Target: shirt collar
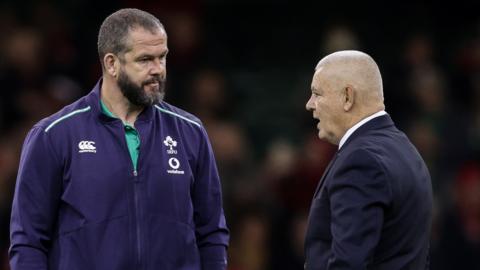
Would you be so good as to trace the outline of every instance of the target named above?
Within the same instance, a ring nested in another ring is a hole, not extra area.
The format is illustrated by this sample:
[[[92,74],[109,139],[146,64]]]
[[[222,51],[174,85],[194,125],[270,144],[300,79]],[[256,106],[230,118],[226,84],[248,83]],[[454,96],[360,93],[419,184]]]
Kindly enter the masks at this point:
[[[117,118],[107,107],[103,101],[104,100],[100,99],[101,108],[102,112],[103,113],[110,117],[115,118]]]
[[[357,123],[349,129],[347,131],[343,137],[341,139],[339,143],[339,149],[340,149],[350,136],[360,127],[369,121],[377,117],[388,114],[385,112],[387,111],[381,110],[363,119]]]
[[[119,118],[114,115],[108,108],[103,101],[103,100],[100,99],[100,104],[102,112],[103,113],[108,116],[112,118],[119,119]],[[131,128],[136,129],[133,126],[127,123],[122,121],[123,124],[125,128]]]

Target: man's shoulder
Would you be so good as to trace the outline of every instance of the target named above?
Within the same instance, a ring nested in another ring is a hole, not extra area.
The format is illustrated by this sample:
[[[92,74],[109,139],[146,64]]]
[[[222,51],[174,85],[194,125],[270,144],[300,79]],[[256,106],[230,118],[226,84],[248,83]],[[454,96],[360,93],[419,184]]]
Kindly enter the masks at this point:
[[[55,113],[41,120],[34,125],[34,127],[39,128],[48,133],[49,132],[69,122],[74,121],[81,121],[82,118],[79,116],[83,115],[83,116],[91,110],[91,106],[86,101],[86,97],[82,97],[76,101],[64,107]]]
[[[377,154],[381,152],[389,152],[394,145],[403,144],[405,143],[405,136],[393,125],[391,126],[373,129],[370,129],[355,137],[345,148],[346,152],[354,152],[354,151],[362,153],[366,155],[373,155]]]
[[[402,163],[401,160],[407,161],[415,155],[414,148],[404,134],[394,127],[386,128],[373,130],[366,132],[354,140],[342,150],[339,159],[341,160],[340,163],[344,163],[350,166],[361,166],[375,168],[379,169],[385,173],[395,170]]]
[[[370,136],[365,134],[357,139],[339,152],[338,157],[338,164],[337,168],[341,170],[343,169],[360,168],[377,171],[385,173],[386,168],[389,165],[384,163],[388,160],[384,157],[389,156],[390,142],[386,141],[378,136]]]
[[[163,101],[158,104],[154,105],[155,109],[161,114],[165,115],[165,117],[176,122],[181,125],[191,126],[193,127],[202,128],[203,125],[200,119],[194,115],[186,111],[168,103]]]

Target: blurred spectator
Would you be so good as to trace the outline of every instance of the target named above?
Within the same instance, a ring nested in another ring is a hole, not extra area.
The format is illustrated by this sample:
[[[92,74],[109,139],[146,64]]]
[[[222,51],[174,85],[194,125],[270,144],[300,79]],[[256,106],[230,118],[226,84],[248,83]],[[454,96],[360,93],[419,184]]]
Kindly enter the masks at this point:
[[[341,50],[348,50],[359,49],[360,45],[358,39],[355,34],[350,27],[345,25],[339,24],[338,25],[334,25],[329,28],[323,39],[323,43],[322,48],[325,55]]]
[[[468,140],[468,147],[476,158],[480,157],[480,21],[478,22],[479,26],[474,36],[468,40],[457,56],[457,60],[461,74],[459,79],[464,83],[465,87],[464,92],[467,92],[466,96],[470,98],[462,101],[469,105],[470,119],[467,132]]]
[[[183,11],[169,13],[165,21],[165,24],[169,33],[173,33],[169,37],[169,45],[175,53],[175,55],[171,57],[173,61],[171,65],[178,69],[192,68],[192,60],[198,58],[201,53],[199,50],[203,38],[201,24],[202,26],[202,22],[196,18],[196,16],[193,12]]]
[[[228,120],[231,115],[231,111],[237,106],[231,98],[228,92],[224,75],[218,71],[211,69],[203,69],[196,72],[192,77],[193,77],[189,87],[189,97],[188,104],[189,110],[193,112],[196,116],[200,118],[206,127],[214,125],[219,121]]]
[[[221,72],[213,69],[201,69],[194,74],[189,87],[190,91],[189,98],[187,105],[189,111],[196,115],[203,123],[209,135],[216,158],[217,164],[222,181],[222,185],[224,198],[224,204],[229,220],[236,221],[235,214],[248,205],[259,203],[259,199],[264,193],[265,189],[262,182],[254,177],[255,168],[251,144],[248,139],[245,130],[233,117],[235,109],[238,105],[238,101],[232,99],[227,90],[227,84],[226,79]]]
[[[267,157],[262,176],[269,184],[271,190],[275,192],[276,196],[276,204],[281,207],[285,208],[288,212],[297,213],[309,208],[311,200],[319,180],[335,151],[335,147],[318,139],[317,135],[307,135],[303,145],[300,149],[294,150],[293,147],[287,144],[272,144],[271,151]]]
[[[435,44],[429,35],[421,33],[412,36],[408,39],[404,53],[405,66],[404,64],[403,82],[399,85],[408,91],[406,104],[401,103],[405,122],[413,143],[417,146],[419,151],[424,158],[430,170],[434,192],[434,196],[440,196],[440,206],[443,202],[448,195],[446,191],[451,180],[452,172],[466,156],[464,144],[467,121],[460,115],[465,115],[466,111],[462,108],[457,108],[451,98],[448,79],[445,72],[437,62],[437,48],[433,45]],[[409,109],[407,110],[405,104]]]
[[[271,216],[274,226],[272,230],[272,241],[270,247],[272,255],[271,259],[272,269],[297,269],[303,267],[303,247],[307,218],[307,214],[313,195],[325,168],[336,150],[335,146],[319,140],[317,136],[308,134],[304,141],[304,145],[297,149],[289,143],[283,140],[273,141],[269,148],[261,173],[261,180],[266,182],[274,196],[273,201],[274,209]]]
[[[253,203],[259,203],[267,197],[260,198],[265,195],[265,189],[261,182],[254,177],[254,162],[252,159],[250,146],[245,137],[243,130],[238,126],[230,122],[220,122],[206,127],[215,153],[218,168],[222,181],[225,208],[228,213],[229,218],[240,209]]]
[[[267,150],[267,154],[264,160],[263,168],[261,168],[261,178],[265,180],[269,186],[271,190],[277,190],[277,186],[279,186],[283,184],[284,179],[288,177],[295,169],[296,161],[298,157],[298,151],[292,144],[287,141],[283,139],[274,139],[270,144]]]
[[[78,50],[75,46],[74,41],[74,30],[72,27],[71,23],[66,17],[64,13],[58,10],[60,7],[46,1],[42,1],[37,3],[32,16],[33,23],[39,31],[44,39],[48,41],[48,48],[45,48],[46,57],[48,57],[48,66],[49,72],[65,74],[70,74],[81,67],[78,57]]]
[[[205,65],[206,58],[205,55],[205,47],[203,41],[204,36],[200,14],[195,8],[195,3],[191,3],[191,9],[174,8],[168,12],[164,12],[163,7],[158,7],[159,13],[164,13],[162,21],[169,35],[168,40],[168,44],[171,52],[168,57],[169,77],[169,87],[167,93],[167,97],[170,102],[176,102],[187,103],[190,99],[189,94],[191,91],[188,79],[196,76],[196,72],[199,67]]]
[[[455,182],[452,186],[452,193],[453,203],[452,207],[447,210],[439,229],[439,233],[434,252],[434,259],[432,269],[440,270],[463,269],[480,269],[480,260],[478,259],[480,255],[480,163],[476,162],[470,162],[461,167]]]
[[[265,215],[257,212],[257,211],[252,212],[248,211],[244,216],[238,220],[237,225],[232,230],[232,237],[231,246],[229,247],[230,261],[229,270],[259,270],[270,269],[268,263],[269,255],[268,242],[269,228],[271,225]]]
[[[283,221],[277,217],[272,223],[276,225],[272,228],[271,235],[272,240],[269,249],[271,252],[271,269],[302,269],[304,266],[304,242],[307,226],[308,216],[307,212],[299,212],[289,215],[283,215]]]
[[[21,108],[18,108],[15,102],[22,93],[28,89],[36,89],[43,83],[44,77],[44,60],[42,59],[43,51],[43,41],[41,36],[36,29],[30,28],[17,28],[9,34],[2,44],[1,52],[5,63],[5,68],[0,76],[0,84],[3,90],[0,93],[0,98],[2,107],[0,108],[4,117],[4,122],[1,128],[6,129],[10,128],[22,114]]]
[[[444,152],[442,150],[443,142],[440,137],[438,132],[430,121],[421,118],[411,122],[407,133],[413,144],[415,145],[422,156],[426,164],[430,171],[434,192],[437,196],[439,190],[443,187],[446,175],[441,173],[443,171],[441,158]]]
[[[9,227],[11,204],[13,196],[15,180],[23,139],[26,134],[28,127],[21,128],[21,125],[19,125],[7,134],[0,135],[0,155],[0,233],[0,266],[8,264],[7,253],[9,242]],[[0,268],[2,270],[6,270],[10,268]]]

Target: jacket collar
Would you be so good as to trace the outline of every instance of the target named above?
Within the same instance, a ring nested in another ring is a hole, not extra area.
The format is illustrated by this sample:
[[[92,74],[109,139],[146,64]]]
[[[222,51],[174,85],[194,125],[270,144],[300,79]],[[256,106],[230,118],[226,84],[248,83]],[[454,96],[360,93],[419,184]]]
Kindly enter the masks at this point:
[[[100,102],[101,92],[102,78],[100,78],[94,87],[91,91],[86,97],[86,101],[90,106],[93,113],[103,122],[122,121],[119,119],[108,116],[102,111]],[[144,109],[139,115],[137,119],[136,123],[141,122],[151,121],[153,119],[154,111],[155,110],[154,106],[149,106],[144,108]]]
[[[350,136],[344,144],[339,150],[339,154],[344,149],[353,141],[357,138],[371,130],[383,129],[385,128],[392,127],[394,126],[394,122],[388,114],[384,114],[386,115],[379,116],[372,119],[361,126],[350,135]]]

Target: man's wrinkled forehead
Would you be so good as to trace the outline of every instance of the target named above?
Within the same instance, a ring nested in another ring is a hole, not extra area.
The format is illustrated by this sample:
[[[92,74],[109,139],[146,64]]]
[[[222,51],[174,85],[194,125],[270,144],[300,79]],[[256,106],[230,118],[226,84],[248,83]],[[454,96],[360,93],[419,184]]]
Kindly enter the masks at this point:
[[[317,66],[314,73],[312,81],[312,85],[313,83],[317,84],[321,82],[319,81],[326,76],[328,72],[328,68],[324,65],[317,65]]]
[[[322,81],[321,77],[323,76],[324,70],[323,72],[323,67],[318,68],[320,69],[316,69],[312,78],[311,87],[312,92],[318,93],[322,87],[321,88]]]
[[[145,45],[162,44],[166,44],[167,40],[167,36],[166,32],[162,26],[155,29],[147,29],[140,26],[135,26],[137,27],[130,28],[127,36],[125,42],[126,48],[127,46],[127,51],[131,51],[132,47],[135,45]]]
[[[167,36],[167,34],[165,30],[162,25],[158,25],[158,27],[152,28],[147,28],[143,27],[140,25],[134,25],[130,27],[129,26],[127,37],[130,38],[136,34],[143,32],[149,33],[149,34],[153,35],[157,35],[162,36],[166,38]]]

